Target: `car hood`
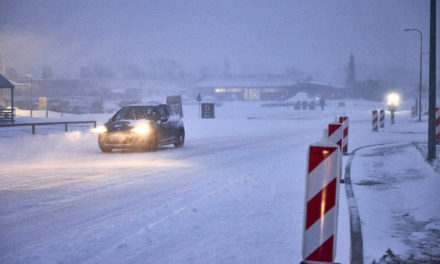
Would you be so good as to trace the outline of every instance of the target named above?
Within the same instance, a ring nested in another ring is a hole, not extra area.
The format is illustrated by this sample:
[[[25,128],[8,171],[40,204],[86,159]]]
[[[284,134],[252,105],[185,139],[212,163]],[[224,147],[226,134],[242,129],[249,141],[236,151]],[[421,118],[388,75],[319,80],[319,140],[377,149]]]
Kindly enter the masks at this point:
[[[106,127],[108,132],[115,132],[126,131],[130,130],[135,127],[141,125],[151,124],[154,122],[150,120],[119,120],[117,121],[110,121],[105,124]]]

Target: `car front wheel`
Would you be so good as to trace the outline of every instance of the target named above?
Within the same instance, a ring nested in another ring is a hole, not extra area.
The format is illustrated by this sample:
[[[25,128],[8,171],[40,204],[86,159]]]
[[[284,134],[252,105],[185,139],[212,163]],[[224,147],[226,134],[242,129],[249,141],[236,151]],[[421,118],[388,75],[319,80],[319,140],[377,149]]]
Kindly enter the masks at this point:
[[[174,144],[175,147],[178,148],[183,146],[184,144],[185,135],[184,131],[179,131],[178,138],[177,137],[177,142],[175,143]]]

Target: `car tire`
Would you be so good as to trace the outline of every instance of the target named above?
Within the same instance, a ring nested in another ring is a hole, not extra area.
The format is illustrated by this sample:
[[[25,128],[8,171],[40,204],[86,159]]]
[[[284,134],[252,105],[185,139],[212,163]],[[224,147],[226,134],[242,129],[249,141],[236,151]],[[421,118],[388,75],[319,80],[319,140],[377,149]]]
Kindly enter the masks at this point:
[[[181,132],[180,130],[177,138],[177,142],[173,144],[175,148],[183,147],[185,138],[185,134],[183,130],[181,130]]]
[[[158,148],[158,143],[157,136],[155,135],[151,137],[148,141],[147,146],[147,150],[152,151],[156,151]]]

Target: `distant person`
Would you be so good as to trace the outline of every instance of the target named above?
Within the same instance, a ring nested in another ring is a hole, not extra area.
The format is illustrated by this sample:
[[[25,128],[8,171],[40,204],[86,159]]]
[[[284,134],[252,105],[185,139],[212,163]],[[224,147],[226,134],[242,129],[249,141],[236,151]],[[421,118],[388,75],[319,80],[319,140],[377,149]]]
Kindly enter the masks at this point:
[[[308,103],[306,101],[302,101],[302,109],[305,110],[307,109]]]
[[[324,110],[325,103],[325,99],[322,97],[321,96],[320,101],[321,110]]]

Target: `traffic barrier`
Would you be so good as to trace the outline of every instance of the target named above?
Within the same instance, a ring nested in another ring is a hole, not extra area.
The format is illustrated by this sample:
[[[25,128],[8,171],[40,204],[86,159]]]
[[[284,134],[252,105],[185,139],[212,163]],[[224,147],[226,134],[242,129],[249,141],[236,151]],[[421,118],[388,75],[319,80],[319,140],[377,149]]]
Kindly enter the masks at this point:
[[[343,124],[337,123],[332,123],[328,125],[328,141],[331,143],[339,146],[341,151],[342,151],[343,131]]]
[[[348,144],[349,126],[349,118],[346,116],[341,116],[338,118],[339,124],[340,122],[343,126],[343,132],[342,149],[342,153],[344,154],[348,154]]]
[[[436,120],[436,140],[440,140],[440,108],[436,108],[436,116],[435,114]]]
[[[328,133],[328,142],[339,146],[339,150],[342,154],[343,144],[343,124],[339,123],[330,123],[328,126],[327,135]],[[339,172],[342,173],[342,159],[341,157],[339,164]],[[342,179],[342,175],[339,175],[340,180],[341,178],[341,183],[345,183]]]
[[[377,132],[378,130],[378,112],[377,110],[373,110],[372,113],[372,131]]]
[[[395,124],[395,111],[393,110],[391,110],[391,124]]]
[[[384,110],[380,110],[379,115],[379,124],[380,128],[384,128],[385,124],[385,112]]]
[[[417,111],[415,106],[414,105],[411,109],[411,117],[416,117],[417,115]]]
[[[303,260],[303,264],[309,261],[326,262],[333,262],[335,257],[336,250],[338,213],[339,177],[339,172],[340,154],[339,147],[327,141],[314,144],[309,146],[306,185],[306,192],[303,236],[303,248],[302,252]]]

